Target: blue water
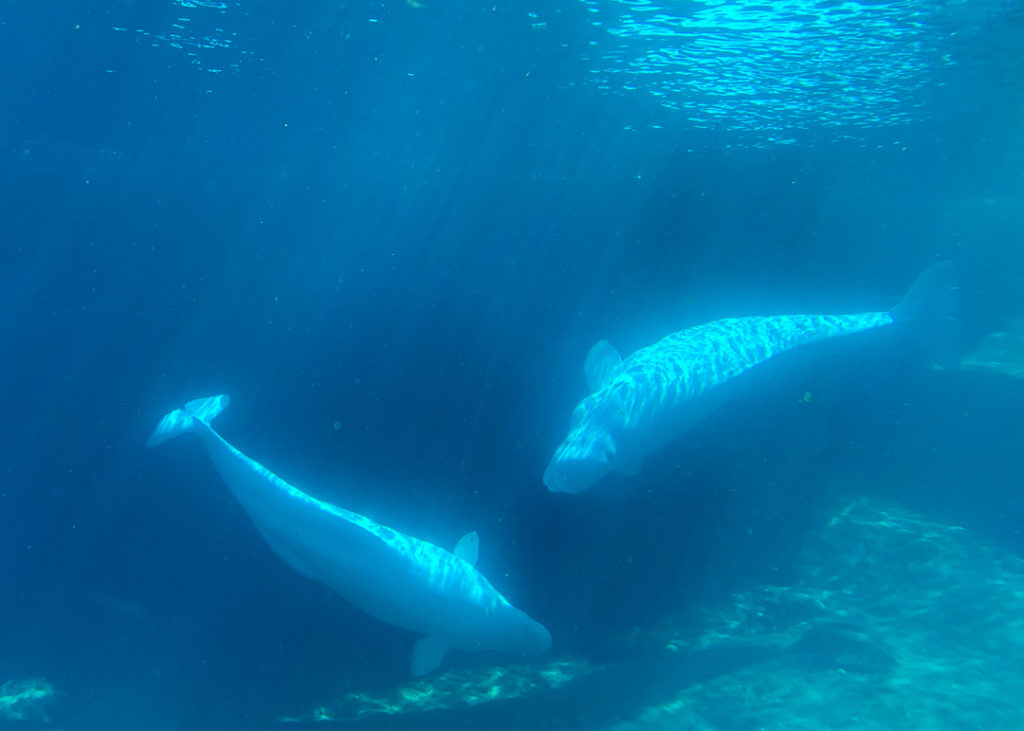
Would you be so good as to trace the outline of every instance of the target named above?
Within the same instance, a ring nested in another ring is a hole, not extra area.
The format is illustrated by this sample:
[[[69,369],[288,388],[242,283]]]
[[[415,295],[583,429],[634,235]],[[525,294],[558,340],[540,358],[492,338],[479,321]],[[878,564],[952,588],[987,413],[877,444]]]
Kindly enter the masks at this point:
[[[895,338],[858,336],[795,361],[650,460],[641,476],[611,479],[583,495],[551,495],[540,478],[585,388],[581,364],[590,345],[605,337],[627,354],[673,331],[725,316],[886,310],[929,262],[953,259],[961,276],[961,352],[1023,314],[1024,10],[1018,2],[632,2],[600,0],[554,4],[127,1],[98,5],[59,0],[8,6],[0,23],[0,67],[4,80],[0,164],[0,346],[0,683],[43,677],[56,691],[44,709],[11,727],[51,729],[263,729],[352,693],[386,696],[405,683],[413,636],[364,615],[274,557],[190,439],[149,451],[144,440],[159,418],[188,399],[227,391],[233,406],[217,423],[226,438],[285,478],[341,505],[448,549],[470,529],[481,534],[480,566],[501,592],[552,630],[552,661],[629,662],[637,669],[531,706],[504,700],[502,721],[472,708],[457,718],[463,728],[528,728],[538,713],[550,728],[606,728],[719,671],[664,686],[643,681],[643,660],[621,650],[623,637],[650,634],[683,614],[717,611],[737,595],[807,581],[807,542],[845,500],[875,498],[937,523],[964,526],[985,549],[1019,557],[1024,387],[1013,375],[932,371]],[[445,666],[468,673],[513,659],[454,654]],[[395,728],[437,728],[438,719],[412,712],[392,718]],[[719,700],[716,728],[751,728]],[[996,705],[986,724],[1015,721]]]

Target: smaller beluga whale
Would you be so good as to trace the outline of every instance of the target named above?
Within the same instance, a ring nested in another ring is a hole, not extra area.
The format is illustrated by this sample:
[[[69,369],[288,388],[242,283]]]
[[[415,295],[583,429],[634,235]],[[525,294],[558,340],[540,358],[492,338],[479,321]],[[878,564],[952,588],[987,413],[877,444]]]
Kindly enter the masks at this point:
[[[942,349],[949,330],[955,331],[954,311],[956,290],[952,262],[945,261],[934,264],[920,274],[902,300],[892,310],[842,315],[805,315],[763,316],[721,319],[676,332],[623,358],[613,346],[603,339],[590,348],[583,368],[590,393],[574,408],[567,437],[556,449],[542,477],[549,491],[575,493],[589,489],[613,472],[630,476],[640,473],[644,460],[689,430],[726,401],[731,391],[726,385],[775,356],[813,342],[904,323],[912,325],[922,341]]]
[[[199,436],[218,473],[274,552],[300,574],[322,583],[369,614],[384,622],[425,634],[415,644],[411,660],[412,675],[423,675],[438,667],[450,647],[466,651],[490,650],[527,655],[545,654],[552,640],[546,628],[509,603],[475,567],[478,553],[478,536],[474,531],[462,537],[451,552],[378,523],[369,518],[315,498],[289,484],[229,444],[211,427],[211,422],[229,403],[227,395],[191,400],[185,406],[164,416],[146,442],[150,447],[191,431]]]

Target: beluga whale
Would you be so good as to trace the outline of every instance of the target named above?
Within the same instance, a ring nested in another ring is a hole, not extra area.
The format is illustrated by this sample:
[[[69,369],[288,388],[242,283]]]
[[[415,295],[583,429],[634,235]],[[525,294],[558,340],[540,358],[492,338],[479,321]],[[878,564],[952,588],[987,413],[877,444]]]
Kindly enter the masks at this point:
[[[841,315],[807,315],[759,316],[721,319],[676,332],[623,358],[605,339],[594,344],[585,359],[584,374],[591,393],[578,403],[572,415],[568,435],[556,449],[542,478],[550,492],[578,493],[590,488],[612,473],[638,475],[645,459],[688,431],[728,399],[730,383],[775,356],[813,342],[903,323],[913,324],[925,340],[941,340],[951,325],[955,332],[954,314],[956,289],[952,262],[944,261],[933,264],[920,274],[902,300],[892,310]]]
[[[551,636],[546,628],[509,603],[475,567],[479,542],[475,531],[461,537],[452,552],[388,527],[367,517],[315,498],[291,485],[228,443],[210,426],[213,419],[230,403],[227,395],[196,399],[164,416],[147,440],[150,447],[191,431],[198,435],[220,476],[275,553],[300,574],[326,585],[367,613],[387,623],[424,634],[412,649],[411,674],[420,676],[437,668],[450,647],[466,651],[490,650],[527,655],[543,654],[550,648]]]

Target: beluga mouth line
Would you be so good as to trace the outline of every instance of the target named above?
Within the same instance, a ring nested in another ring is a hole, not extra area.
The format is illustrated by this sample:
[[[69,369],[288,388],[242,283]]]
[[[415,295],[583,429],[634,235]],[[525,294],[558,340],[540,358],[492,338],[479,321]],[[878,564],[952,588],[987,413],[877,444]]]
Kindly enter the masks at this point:
[[[584,371],[590,393],[574,408],[567,437],[556,449],[544,473],[543,481],[551,492],[579,493],[590,488],[612,473],[628,475],[640,473],[644,460],[692,428],[724,401],[722,387],[774,356],[810,343],[882,327],[908,323],[940,341],[955,322],[956,286],[952,262],[942,261],[933,264],[918,276],[903,299],[891,310],[842,315],[808,315],[759,316],[722,319],[675,332],[623,359],[615,348],[603,339],[595,344],[586,356]]]
[[[147,441],[150,447],[191,431],[199,436],[219,475],[275,553],[300,574],[324,584],[367,613],[387,623],[425,634],[413,648],[410,668],[413,675],[423,675],[438,667],[450,647],[466,651],[492,650],[527,655],[543,654],[549,650],[552,638],[546,628],[509,603],[475,567],[479,543],[476,532],[465,535],[450,552],[428,542],[401,533],[364,516],[317,499],[291,485],[233,447],[212,428],[211,421],[229,405],[226,394],[194,400],[164,416]]]

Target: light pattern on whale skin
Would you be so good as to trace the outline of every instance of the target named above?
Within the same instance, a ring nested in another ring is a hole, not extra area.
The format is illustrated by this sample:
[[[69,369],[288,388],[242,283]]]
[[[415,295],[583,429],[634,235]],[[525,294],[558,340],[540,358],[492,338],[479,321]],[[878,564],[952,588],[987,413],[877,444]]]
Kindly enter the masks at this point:
[[[568,435],[556,450],[544,474],[544,483],[555,492],[578,492],[586,489],[613,471],[626,475],[639,473],[645,458],[702,420],[728,393],[720,387],[774,356],[813,342],[889,325],[895,321],[892,312],[871,312],[845,315],[809,315],[761,316],[723,319],[675,332],[623,359],[604,340],[591,349],[585,368],[593,393],[581,400],[573,412]]]
[[[437,668],[450,648],[472,651],[488,649],[527,655],[544,654],[552,645],[547,629],[508,602],[475,567],[480,543],[476,532],[464,535],[451,552],[383,525],[367,517],[316,498],[290,484],[228,443],[213,429],[210,422],[229,405],[229,398],[223,394],[194,400],[164,416],[146,441],[151,447],[192,431],[199,436],[218,474],[273,551],[298,573],[325,584],[358,608],[387,623],[425,634],[413,646],[410,662],[411,674],[422,675]]]
[[[870,312],[847,315],[798,315],[731,318],[718,320],[676,332],[651,345],[637,351],[624,360],[622,373],[606,388],[619,402],[625,418],[623,428],[635,428],[641,419],[658,409],[673,409],[698,398],[717,386],[733,379],[775,355],[809,343],[891,324],[893,320],[890,312]]]
[[[459,595],[480,607],[489,615],[494,613],[498,606],[512,606],[473,565],[452,553],[433,544],[402,533],[357,513],[317,499],[286,482],[261,464],[242,453],[210,428],[206,427],[233,455],[261,477],[271,483],[297,503],[317,512],[346,521],[375,537],[395,553],[419,569],[418,578],[438,593]]]

